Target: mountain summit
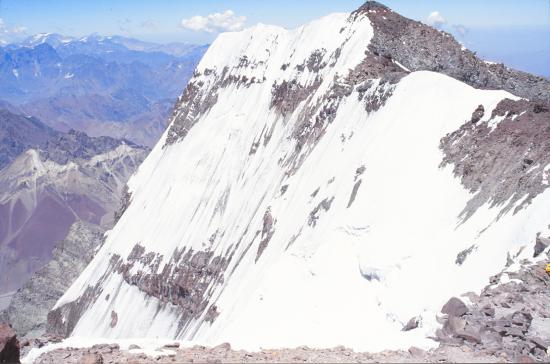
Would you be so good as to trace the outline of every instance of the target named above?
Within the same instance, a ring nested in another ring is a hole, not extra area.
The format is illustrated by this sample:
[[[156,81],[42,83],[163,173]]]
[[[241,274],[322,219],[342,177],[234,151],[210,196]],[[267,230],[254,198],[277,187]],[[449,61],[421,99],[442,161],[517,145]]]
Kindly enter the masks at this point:
[[[441,307],[452,297],[481,290],[492,276],[533,257],[536,239],[549,236],[550,158],[548,127],[550,84],[547,80],[478,59],[448,34],[403,17],[376,2],[369,2],[350,14],[332,14],[293,30],[263,24],[240,32],[222,33],[207,51],[173,111],[170,126],[129,183],[126,208],[97,255],[49,314],[50,331],[65,336],[114,338],[147,337],[179,338],[212,345],[229,341],[234,347],[251,349],[295,346],[332,347],[339,345],[370,351],[434,345]]]

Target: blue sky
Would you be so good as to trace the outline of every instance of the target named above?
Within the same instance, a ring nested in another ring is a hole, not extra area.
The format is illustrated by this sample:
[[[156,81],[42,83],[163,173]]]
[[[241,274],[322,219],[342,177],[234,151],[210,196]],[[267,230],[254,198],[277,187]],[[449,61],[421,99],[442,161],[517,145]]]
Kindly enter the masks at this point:
[[[220,29],[229,26],[237,27],[249,26],[260,22],[292,28],[332,12],[349,12],[360,6],[364,1],[344,0],[301,0],[297,1],[285,0],[272,1],[250,0],[108,0],[83,1],[67,0],[0,0],[0,37],[11,38],[42,32],[53,32],[77,36],[98,33],[107,35],[118,34],[156,42],[185,41],[196,43],[207,43],[212,41]],[[514,66],[550,76],[550,0],[381,0],[387,5],[404,15],[417,20],[426,21],[429,15],[435,11],[446,21],[440,27],[455,34],[460,40],[483,56],[498,61],[504,61]],[[182,19],[188,28],[182,27]]]

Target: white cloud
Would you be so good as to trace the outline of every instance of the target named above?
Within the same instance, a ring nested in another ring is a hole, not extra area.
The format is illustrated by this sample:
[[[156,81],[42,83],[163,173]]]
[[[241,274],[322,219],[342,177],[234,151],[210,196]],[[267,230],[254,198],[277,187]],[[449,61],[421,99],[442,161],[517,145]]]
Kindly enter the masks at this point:
[[[150,29],[157,29],[158,27],[158,23],[151,19],[146,19],[148,20],[143,21],[140,23],[140,27]]]
[[[0,18],[0,41],[4,44],[8,43],[14,39],[19,37],[22,35],[26,34],[27,30],[27,28],[23,26],[15,26],[11,27],[6,24],[2,18]]]
[[[455,24],[457,25],[453,25],[453,27],[457,33],[461,36],[465,36],[468,34],[469,30],[466,26],[459,24]]]
[[[238,16],[231,10],[226,10],[221,13],[215,13],[204,16],[197,15],[187,19],[182,19],[181,23],[181,27],[195,31],[202,31],[210,33],[214,33],[226,31],[237,31],[243,29],[246,21],[246,16]]]
[[[427,18],[426,23],[431,26],[438,28],[447,23],[446,19],[437,11],[432,11]]]
[[[26,27],[22,26],[16,26],[12,28],[11,31],[14,34],[22,34],[26,33],[27,29]]]

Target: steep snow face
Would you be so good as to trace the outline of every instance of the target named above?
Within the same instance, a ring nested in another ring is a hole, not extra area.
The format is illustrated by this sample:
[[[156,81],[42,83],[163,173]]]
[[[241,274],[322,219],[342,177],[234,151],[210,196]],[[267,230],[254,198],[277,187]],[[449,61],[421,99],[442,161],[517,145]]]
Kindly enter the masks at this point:
[[[212,345],[226,341],[238,348],[250,349],[307,345],[315,347],[349,346],[360,351],[432,346],[438,310],[450,296],[484,287],[489,276],[503,269],[509,252],[512,256],[548,224],[549,191],[539,194],[526,208],[499,216],[500,208],[482,205],[465,221],[459,216],[472,196],[453,175],[452,167],[440,168],[443,157],[439,141],[468,121],[480,104],[488,111],[483,123],[502,98],[517,98],[504,91],[477,90],[447,76],[431,72],[404,73],[403,68],[366,51],[374,31],[365,15],[334,14],[292,31],[262,25],[242,32],[222,34],[206,53],[174,113],[170,127],[129,183],[132,201],[96,257],[56,305],[49,318],[52,329],[71,336],[116,338],[147,337],[177,338]],[[412,316],[422,316],[422,327],[404,333],[403,326]]]

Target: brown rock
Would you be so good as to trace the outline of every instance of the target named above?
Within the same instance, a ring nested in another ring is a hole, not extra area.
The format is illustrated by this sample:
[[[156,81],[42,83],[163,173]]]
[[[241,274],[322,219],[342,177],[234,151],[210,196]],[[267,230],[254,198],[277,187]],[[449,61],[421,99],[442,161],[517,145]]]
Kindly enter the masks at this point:
[[[458,298],[454,297],[452,297],[443,307],[441,311],[444,314],[451,316],[459,317],[462,316],[468,312],[468,309],[464,302]]]
[[[117,313],[113,310],[112,312],[111,310],[111,318],[110,327],[113,328],[115,327],[118,321],[118,317]]]
[[[529,340],[537,347],[545,351],[548,349],[548,345],[545,341],[538,337],[529,338],[531,339]]]
[[[514,362],[519,363],[535,363],[536,361],[528,355],[518,355],[514,360]]]
[[[100,354],[95,353],[87,353],[82,356],[78,363],[81,364],[102,364],[104,363],[103,358]]]
[[[17,339],[15,331],[9,325],[5,324],[0,324],[0,363],[20,363],[20,348],[19,343]]]
[[[180,344],[176,342],[172,343],[169,343],[164,345],[163,347],[166,348],[179,348],[180,346]]]
[[[411,318],[407,323],[402,329],[402,331],[409,331],[418,328],[421,322],[421,318],[417,316]]]
[[[454,334],[458,332],[464,331],[465,326],[466,324],[465,320],[455,316],[450,316],[447,322],[444,327],[446,329],[450,332]]]
[[[413,357],[422,357],[427,353],[424,350],[413,346],[409,348],[408,351]]]
[[[479,105],[473,113],[471,118],[471,122],[475,124],[476,123],[484,116],[484,112],[485,112],[483,105]]]
[[[213,348],[213,350],[220,351],[229,351],[231,350],[231,346],[230,344],[226,342],[227,343],[223,343]]]
[[[460,331],[456,333],[456,336],[472,343],[477,344],[481,343],[481,339],[480,334],[472,330],[463,330],[465,331]]]
[[[536,257],[542,253],[550,244],[550,239],[538,236],[537,235],[536,242],[534,249],[534,255],[532,256]]]

